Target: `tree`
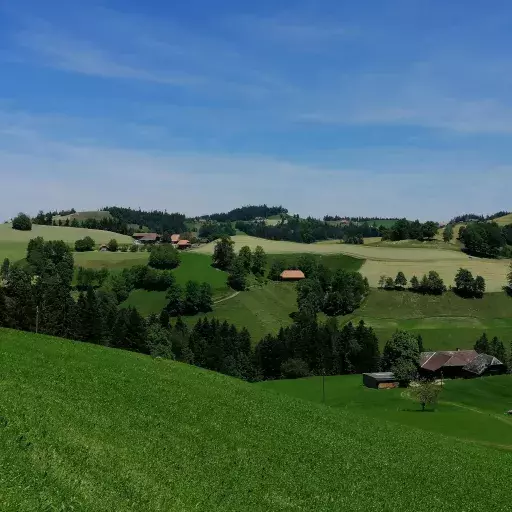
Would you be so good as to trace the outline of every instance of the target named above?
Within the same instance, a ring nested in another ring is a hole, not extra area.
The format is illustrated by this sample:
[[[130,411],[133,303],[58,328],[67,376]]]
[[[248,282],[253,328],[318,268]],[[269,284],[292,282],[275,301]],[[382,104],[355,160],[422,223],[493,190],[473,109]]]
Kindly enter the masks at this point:
[[[475,280],[471,272],[467,269],[460,268],[457,273],[455,277],[455,292],[464,297],[472,297],[475,292]]]
[[[0,269],[0,279],[3,280],[7,280],[9,272],[10,264],[10,260],[7,258],[5,258]]]
[[[482,297],[485,292],[486,287],[485,280],[482,276],[478,275],[475,279],[474,284],[474,292],[475,296],[480,297]]]
[[[29,216],[25,214],[20,212],[13,220],[12,223],[12,229],[23,231],[30,231],[32,228],[32,222]]]
[[[419,291],[420,287],[420,284],[418,279],[417,276],[413,275],[410,281],[411,289],[411,290],[416,292]]]
[[[266,254],[261,246],[257,246],[254,251],[252,258],[252,272],[256,275],[263,275],[265,268],[267,260]]]
[[[226,270],[231,267],[232,263],[235,258],[234,246],[234,242],[228,237],[222,237],[215,245],[214,253],[212,258],[213,266],[220,269]]]
[[[488,354],[490,350],[490,346],[486,333],[484,332],[480,338],[475,342],[474,346],[474,350],[479,353],[481,353]]]
[[[146,342],[151,356],[164,358],[173,359],[174,355],[172,351],[172,343],[170,331],[157,324],[150,325],[147,329],[147,335]]]
[[[387,277],[385,283],[384,288],[387,290],[393,290],[395,287],[395,283],[392,277]]]
[[[436,404],[441,393],[443,388],[431,380],[423,379],[418,381],[415,386],[410,388],[410,395],[414,398],[420,403],[422,407],[422,411],[425,411],[427,405],[432,405],[432,406]]]
[[[244,265],[242,261],[238,256],[233,261],[229,270],[229,274],[227,279],[227,283],[232,289],[242,291],[246,289],[247,285],[246,279],[247,273]]]
[[[292,379],[303,378],[309,376],[309,369],[307,363],[303,360],[299,358],[291,358],[284,362],[281,366],[281,373],[284,379]]]
[[[299,257],[297,264],[298,268],[303,272],[306,278],[311,278],[316,276],[318,264],[317,263],[317,259],[314,255],[310,254],[304,254]]]
[[[490,341],[488,355],[491,355],[495,357],[503,363],[506,363],[506,354],[504,345],[496,336]]]
[[[405,363],[411,363],[417,370],[419,363],[419,353],[418,340],[414,335],[404,331],[396,331],[391,338],[391,339],[387,341],[383,351],[381,362],[382,369],[385,371],[391,371],[399,365],[403,366],[404,370],[410,369],[411,365]]]
[[[148,265],[154,268],[159,269],[173,269],[179,266],[180,262],[180,255],[178,250],[174,246],[167,244],[163,245],[159,245],[152,247],[151,253],[150,253]]]
[[[166,311],[172,316],[178,316],[182,314],[184,310],[183,289],[179,284],[175,283],[170,287],[168,288],[166,297],[167,301]]]
[[[451,224],[447,224],[444,229],[443,232],[443,238],[444,242],[448,243],[449,242],[453,239],[454,234],[453,225]]]
[[[111,252],[117,252],[118,248],[118,243],[116,239],[112,239],[108,242],[107,246],[107,249]]]
[[[311,315],[315,315],[322,310],[324,295],[320,282],[316,279],[304,279],[297,284],[297,305],[300,312],[307,313]]]
[[[268,275],[268,279],[275,281],[279,280],[281,274],[285,268],[285,262],[281,259],[274,259],[272,262]]]
[[[389,368],[399,382],[401,387],[406,387],[413,380],[417,378],[418,372],[418,364],[408,359],[400,358]]]
[[[430,221],[426,221],[422,226],[421,230],[423,238],[430,239],[430,240],[434,238],[438,231],[438,225],[436,222]]]
[[[395,286],[401,289],[407,285],[407,280],[403,272],[401,271],[400,270],[397,274],[397,275],[394,282]]]
[[[381,275],[378,282],[378,287],[380,288],[384,288],[386,283],[387,276],[385,275]]]
[[[201,310],[201,301],[200,286],[198,282],[190,280],[186,283],[185,290],[183,306],[183,312],[189,315],[193,315],[197,313]]]
[[[246,273],[250,273],[251,272],[252,262],[252,255],[251,250],[249,246],[244,246],[240,249],[238,257]]]
[[[213,293],[212,288],[210,284],[206,282],[202,282],[199,286],[199,310],[202,312],[208,312],[212,311],[213,307]]]
[[[76,240],[75,243],[75,251],[77,252],[81,252],[92,251],[94,248],[95,244],[94,240],[91,237],[87,236],[82,239]]]

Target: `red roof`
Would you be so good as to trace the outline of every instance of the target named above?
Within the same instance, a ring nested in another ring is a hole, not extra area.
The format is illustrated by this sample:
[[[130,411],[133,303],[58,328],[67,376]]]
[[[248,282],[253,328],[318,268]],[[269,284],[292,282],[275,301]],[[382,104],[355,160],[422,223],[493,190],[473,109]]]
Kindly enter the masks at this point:
[[[160,236],[156,233],[135,233],[131,236],[138,239],[141,238],[143,238],[147,240],[155,240]]]
[[[304,273],[300,270],[284,270],[280,275],[281,279],[304,279],[305,277]]]
[[[175,243],[179,242],[180,238],[180,235],[178,234],[172,234],[171,236],[171,240],[174,244]]]
[[[177,245],[180,246],[186,246],[191,245],[190,241],[186,240],[182,240],[178,241]]]
[[[474,359],[478,355],[476,351],[472,350],[459,350],[457,351],[449,351],[427,352],[422,353],[420,362],[421,364],[421,368],[432,371],[435,371],[443,367],[463,367]]]

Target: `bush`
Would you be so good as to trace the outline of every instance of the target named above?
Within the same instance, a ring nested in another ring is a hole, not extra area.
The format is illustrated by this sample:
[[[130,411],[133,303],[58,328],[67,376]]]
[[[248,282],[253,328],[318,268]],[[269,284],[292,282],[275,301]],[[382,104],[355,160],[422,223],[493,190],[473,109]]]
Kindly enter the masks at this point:
[[[309,369],[307,363],[301,359],[298,358],[294,359],[289,359],[281,364],[281,373],[283,378],[292,379],[303,378],[309,376]]]
[[[130,247],[130,252],[137,252],[137,248],[138,249],[136,244],[132,244]]]
[[[95,244],[94,240],[91,237],[87,236],[82,239],[78,240],[75,241],[75,251],[77,252],[81,252],[92,251],[94,248]]]
[[[23,213],[19,213],[17,217],[14,218],[12,224],[12,228],[16,230],[26,231],[30,231],[32,228],[32,222],[30,218],[30,217]]]
[[[107,249],[112,252],[117,252],[118,248],[118,243],[116,239],[112,239],[108,242],[107,247]]]
[[[172,269],[178,267],[180,262],[180,255],[177,249],[170,245],[158,245],[153,247],[150,253],[149,262],[148,264],[152,267],[158,269]]]

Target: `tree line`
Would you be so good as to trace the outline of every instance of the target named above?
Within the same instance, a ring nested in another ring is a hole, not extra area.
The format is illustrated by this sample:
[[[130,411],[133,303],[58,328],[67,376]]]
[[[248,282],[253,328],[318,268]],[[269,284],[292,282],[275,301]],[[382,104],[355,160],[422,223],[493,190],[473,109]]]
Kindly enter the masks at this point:
[[[479,275],[474,278],[472,272],[467,269],[460,268],[457,273],[454,280],[455,286],[451,289],[461,297],[470,298],[476,297],[481,298],[485,292],[486,286],[485,279]],[[440,295],[446,292],[447,288],[439,274],[435,271],[429,271],[428,274],[424,274],[420,280],[414,274],[410,280],[409,291],[430,295]],[[409,282],[404,273],[400,270],[394,279],[391,276],[381,275],[378,284],[379,288],[387,290],[403,290]]]
[[[335,239],[341,240],[345,238],[358,236],[367,237],[371,237],[380,236],[381,232],[379,228],[371,226],[367,223],[360,224],[350,223],[347,225],[333,225],[327,222],[309,217],[304,219],[297,215],[286,218],[276,225],[267,225],[266,221],[254,222],[249,222],[239,221],[234,225],[238,230],[242,231],[248,235],[267,239],[292,241],[300,243],[313,243],[320,240]]]
[[[508,215],[512,212],[506,211],[499,211],[497,212],[486,216],[478,214],[471,213],[459,215],[454,217],[450,222],[451,224],[471,222],[474,221],[480,221],[491,220]]]
[[[398,241],[411,239],[415,239],[420,241],[433,239],[437,233],[439,226],[437,222],[429,221],[422,223],[418,220],[410,221],[404,218],[397,220],[393,226],[388,228],[382,228],[382,240]]]
[[[282,206],[268,206],[265,204],[261,205],[248,205],[233,209],[226,213],[214,213],[200,217],[212,221],[226,223],[226,222],[247,221],[260,218],[264,219],[276,215],[286,215],[289,211]]]
[[[512,257],[512,224],[501,226],[494,222],[473,222],[459,228],[459,238],[465,246],[465,251],[470,254],[482,257],[494,258],[501,257]]]

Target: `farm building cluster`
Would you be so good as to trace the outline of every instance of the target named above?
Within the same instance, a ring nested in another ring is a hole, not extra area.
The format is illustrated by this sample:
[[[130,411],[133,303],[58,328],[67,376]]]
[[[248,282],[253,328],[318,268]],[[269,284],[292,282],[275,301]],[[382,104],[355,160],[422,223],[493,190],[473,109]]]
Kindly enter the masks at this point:
[[[431,379],[446,378],[472,378],[500,374],[506,372],[506,365],[495,357],[487,354],[478,353],[474,350],[457,350],[451,351],[422,352],[420,355],[419,368],[419,376],[425,378]],[[392,372],[363,373],[363,383],[366,387],[378,389],[385,389],[397,387],[399,383]]]
[[[134,243],[141,244],[154,244],[162,242],[162,235],[155,233],[135,233],[131,236],[134,238]],[[191,242],[185,239],[181,239],[181,236],[178,234],[172,234],[169,241],[179,249],[186,249],[191,247]]]

